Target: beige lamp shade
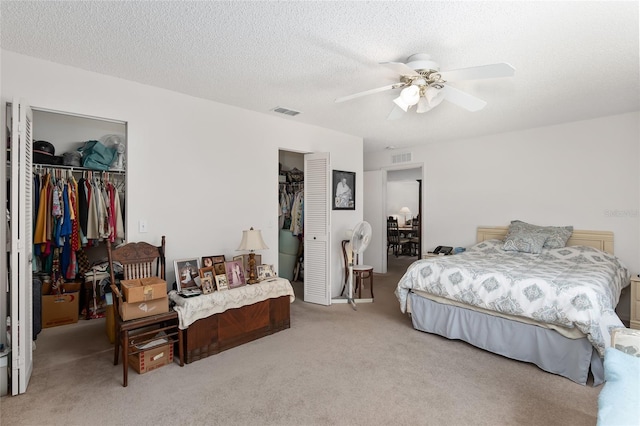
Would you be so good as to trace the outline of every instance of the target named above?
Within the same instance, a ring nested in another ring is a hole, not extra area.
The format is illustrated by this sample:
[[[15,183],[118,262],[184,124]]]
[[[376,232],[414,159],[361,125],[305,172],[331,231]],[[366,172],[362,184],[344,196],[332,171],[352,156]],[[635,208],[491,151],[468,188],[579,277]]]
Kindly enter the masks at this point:
[[[405,206],[401,208],[399,213],[403,215],[405,225],[407,222],[407,214],[410,218],[411,216],[411,212],[409,208]]]
[[[249,230],[244,230],[241,242],[237,249],[238,251],[243,250],[249,251],[264,250],[269,248],[265,243],[261,234],[261,230],[254,230],[252,226]]]

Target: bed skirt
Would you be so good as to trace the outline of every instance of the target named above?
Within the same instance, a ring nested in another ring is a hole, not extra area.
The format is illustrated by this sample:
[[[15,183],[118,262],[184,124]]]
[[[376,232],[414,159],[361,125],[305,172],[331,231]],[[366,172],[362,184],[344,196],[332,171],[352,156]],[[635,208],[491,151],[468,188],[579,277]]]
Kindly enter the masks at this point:
[[[570,339],[553,330],[489,315],[460,307],[438,303],[410,292],[409,296],[412,312],[411,316],[414,328],[418,330],[443,336],[450,339],[462,340],[479,348],[516,360],[532,363],[545,371],[563,376],[579,384],[586,385],[590,370],[594,378],[593,385],[597,386],[604,382],[604,371],[602,359],[587,338]]]

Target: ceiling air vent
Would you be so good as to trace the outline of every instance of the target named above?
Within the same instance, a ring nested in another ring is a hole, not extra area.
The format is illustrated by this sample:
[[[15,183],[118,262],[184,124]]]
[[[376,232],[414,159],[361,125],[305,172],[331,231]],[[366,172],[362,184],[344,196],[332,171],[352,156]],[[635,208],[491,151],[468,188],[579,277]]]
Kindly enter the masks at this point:
[[[402,163],[411,162],[412,160],[412,154],[410,153],[399,153],[401,154],[396,154],[392,155],[392,164]]]
[[[301,112],[281,107],[277,107],[272,110],[273,111],[279,113],[280,113],[291,116],[295,116],[299,114]]]

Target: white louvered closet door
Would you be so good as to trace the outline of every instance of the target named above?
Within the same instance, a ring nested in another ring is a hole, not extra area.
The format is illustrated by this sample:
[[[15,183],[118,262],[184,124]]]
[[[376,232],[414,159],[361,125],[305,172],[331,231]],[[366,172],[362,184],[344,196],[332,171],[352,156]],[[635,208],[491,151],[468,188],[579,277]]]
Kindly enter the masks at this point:
[[[32,354],[33,346],[33,304],[32,295],[33,227],[32,209],[32,134],[33,128],[31,107],[14,99],[12,106],[11,169],[11,228],[12,236],[10,260],[11,280],[11,330],[12,362],[12,395],[26,392],[33,366]]]
[[[329,250],[330,244],[330,202],[329,153],[305,154],[304,219],[304,301],[324,305],[331,305]]]

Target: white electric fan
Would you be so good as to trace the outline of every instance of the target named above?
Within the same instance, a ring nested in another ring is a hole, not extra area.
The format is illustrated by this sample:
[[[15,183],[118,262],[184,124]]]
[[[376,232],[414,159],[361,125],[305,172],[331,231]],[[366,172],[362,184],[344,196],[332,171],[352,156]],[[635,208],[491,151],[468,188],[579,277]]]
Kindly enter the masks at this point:
[[[354,298],[353,277],[354,261],[355,257],[365,251],[371,239],[372,229],[370,223],[363,221],[357,224],[353,230],[350,241],[347,246],[348,268],[347,296],[347,302],[351,304],[354,310],[356,310],[356,304]]]
[[[121,135],[112,134],[105,136],[104,141],[105,146],[116,149],[116,156],[115,160],[109,169],[115,171],[120,171],[124,170],[124,154],[126,150],[124,139]]]

